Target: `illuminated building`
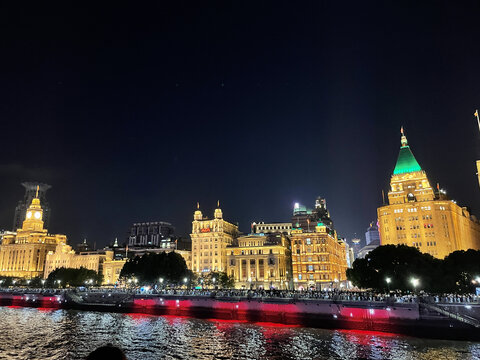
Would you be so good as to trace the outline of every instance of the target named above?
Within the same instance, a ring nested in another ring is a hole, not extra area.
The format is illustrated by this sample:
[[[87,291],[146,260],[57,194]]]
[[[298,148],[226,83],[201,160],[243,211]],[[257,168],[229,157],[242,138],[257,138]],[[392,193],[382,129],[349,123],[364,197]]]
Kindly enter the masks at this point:
[[[170,223],[158,221],[154,222],[134,223],[131,228],[128,240],[128,247],[146,247],[151,248],[155,247],[168,248],[175,248],[174,233],[175,228]]]
[[[34,182],[24,182],[21,184],[25,189],[25,194],[23,200],[19,201],[18,205],[16,206],[12,230],[15,231],[20,228],[21,228],[22,224],[25,219],[27,209],[32,202],[33,198],[38,197],[42,205],[43,213],[42,219],[44,224],[44,227],[48,229],[49,225],[50,215],[50,208],[48,203],[46,200],[46,192],[52,187],[47,184],[38,183]],[[37,192],[37,187],[38,189],[38,195]]]
[[[215,210],[213,219],[204,218],[197,203],[197,209],[194,214],[194,219],[192,223],[192,231],[191,235],[192,243],[192,270],[197,273],[213,271],[227,271],[227,260],[226,247],[232,244],[233,240],[238,236],[238,226],[224,220],[222,212],[218,204]]]
[[[50,235],[44,227],[43,218],[43,210],[41,206],[37,187],[37,192],[26,212],[22,227],[18,229],[16,233],[4,234],[2,237],[2,242],[0,246],[0,275],[26,278],[41,277],[44,273],[45,262],[48,252],[54,251],[58,245],[65,244],[67,240],[65,235]]]
[[[234,278],[236,288],[262,288],[291,289],[293,285],[292,282],[291,251],[290,242],[287,236],[283,234],[270,234],[266,235],[252,234],[253,235],[242,236],[235,240],[233,245],[227,245],[228,263],[228,267],[227,274]]]
[[[367,245],[380,245],[380,235],[378,229],[378,227],[375,222],[372,222],[367,230],[365,234],[366,244]]]
[[[434,191],[424,170],[420,167],[411,150],[402,129],[401,144],[399,155],[390,183],[390,190],[388,194],[388,205],[378,207],[377,212],[381,244],[402,244],[415,247],[421,251],[442,259],[455,250],[480,249],[480,224],[466,207],[461,207],[447,198],[446,192],[442,190]]]
[[[343,240],[338,238],[336,232],[333,228],[333,222],[326,207],[325,199],[317,198],[315,210],[311,211],[305,210],[298,204],[295,204],[294,215],[292,221],[294,224],[291,234],[292,258],[292,266],[294,283],[297,289],[301,288],[306,289],[312,288],[320,289],[344,286],[346,281],[347,255],[347,244]],[[328,222],[328,225],[320,221],[323,219]]]
[[[323,197],[318,197],[315,202],[315,208],[312,210],[307,208],[299,203],[295,203],[293,213],[292,220],[292,224],[293,228],[300,228],[309,230],[311,223],[314,230],[316,224],[320,222],[333,231],[333,221],[331,220],[329,212],[326,207],[326,201]]]
[[[77,251],[80,252],[90,251],[93,250],[87,242],[87,239],[83,239],[85,240],[81,243],[77,244]]]
[[[365,258],[366,255],[377,247],[380,246],[380,237],[378,229],[378,227],[373,221],[365,233],[366,245],[360,249],[357,255],[357,258]]]
[[[358,252],[360,251],[361,247],[361,239],[357,238],[353,238],[352,241],[352,247],[355,257],[358,257]]]
[[[127,260],[123,259],[124,260],[107,260],[103,262],[103,284],[106,285],[113,285],[118,283],[121,271]]]
[[[290,235],[292,227],[292,223],[277,223],[253,222],[251,228],[252,226],[252,233],[257,234],[265,234],[276,233]]]
[[[47,279],[49,274],[56,269],[63,267],[64,268],[73,268],[78,269],[82,267],[96,272],[103,275],[103,265],[104,261],[113,259],[113,251],[97,251],[83,252],[79,254],[75,253],[71,246],[64,244],[58,244],[55,250],[49,251],[46,256],[45,263],[45,268],[43,277]]]

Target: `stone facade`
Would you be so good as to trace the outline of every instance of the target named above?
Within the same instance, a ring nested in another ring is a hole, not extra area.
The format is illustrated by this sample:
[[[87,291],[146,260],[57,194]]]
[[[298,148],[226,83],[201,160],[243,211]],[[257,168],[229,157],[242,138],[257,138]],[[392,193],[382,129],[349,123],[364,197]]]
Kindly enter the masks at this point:
[[[443,258],[455,250],[480,249],[480,223],[469,211],[466,207],[461,207],[447,197],[446,192],[438,188],[434,190],[424,170],[422,170],[411,151],[402,129],[401,146],[399,156],[390,183],[390,190],[388,194],[388,205],[380,206],[377,211],[380,236],[382,245],[389,244],[397,245],[401,244],[415,247],[422,251],[438,258]]]
[[[314,289],[337,288],[345,286],[346,280],[347,256],[345,242],[337,238],[336,232],[321,224],[317,224],[313,230],[296,229],[292,230],[291,240],[292,248],[292,257],[293,277],[296,290],[300,288],[307,289],[314,288]]]
[[[227,246],[232,245],[233,241],[238,235],[238,226],[225,221],[223,218],[222,210],[218,206],[214,213],[214,219],[205,218],[197,205],[197,209],[194,214],[194,220],[192,223],[192,231],[191,235],[192,243],[192,271],[198,273],[214,271],[227,271],[227,255],[226,251]]]
[[[265,235],[251,234],[253,235],[243,236],[238,238],[233,245],[227,246],[228,262],[227,274],[234,278],[236,288],[259,288],[268,289],[272,288],[281,289],[293,289],[291,259],[291,250],[289,238],[283,234],[275,234]]]
[[[41,206],[37,190],[37,195],[32,201],[26,212],[25,220],[23,222],[22,227],[13,233],[7,233],[2,236],[2,242],[0,246],[0,275],[27,278],[42,277],[44,273],[45,261],[48,253],[55,250],[58,245],[66,245],[67,239],[65,235],[50,235],[44,227],[43,218],[43,210]]]

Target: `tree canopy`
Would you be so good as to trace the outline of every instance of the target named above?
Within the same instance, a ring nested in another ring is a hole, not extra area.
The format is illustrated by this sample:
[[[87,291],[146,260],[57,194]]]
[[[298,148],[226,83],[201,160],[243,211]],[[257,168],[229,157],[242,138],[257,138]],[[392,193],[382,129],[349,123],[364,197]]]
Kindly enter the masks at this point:
[[[166,283],[180,284],[186,276],[189,280],[191,278],[191,274],[187,267],[185,260],[181,255],[173,251],[171,252],[163,252],[158,254],[150,253],[130,259],[126,262],[120,273],[120,277],[124,278],[136,278],[141,283],[154,283],[159,282],[160,277]]]
[[[96,271],[90,270],[82,267],[78,269],[74,268],[66,268],[62,267],[56,269],[50,273],[47,279],[46,286],[59,286],[63,287],[68,286],[101,285],[104,276],[99,275]]]
[[[403,245],[383,245],[373,250],[363,259],[355,259],[352,268],[347,270],[347,277],[355,285],[362,288],[369,288],[381,291],[392,289],[405,291],[417,289],[435,293],[465,293],[474,291],[476,279],[480,274],[480,251],[473,250],[453,252],[443,260],[438,259],[428,254],[422,253],[416,248]],[[417,279],[419,284],[415,287],[411,279]]]
[[[234,288],[234,277],[230,276],[225,272],[221,272],[211,271],[199,277],[197,281],[197,285],[204,287],[213,287],[217,286],[221,288]]]

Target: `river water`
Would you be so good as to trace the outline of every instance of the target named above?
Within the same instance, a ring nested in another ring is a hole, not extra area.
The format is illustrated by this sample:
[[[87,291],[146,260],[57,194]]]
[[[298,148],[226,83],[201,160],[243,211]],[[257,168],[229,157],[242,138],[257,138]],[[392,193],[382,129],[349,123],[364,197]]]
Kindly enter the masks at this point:
[[[137,314],[118,314],[27,308],[0,307],[0,359],[83,359],[92,350],[109,342],[122,348],[129,359],[343,359],[424,359],[429,360],[452,359],[480,359],[480,343],[418,339],[399,335],[349,331],[337,331],[256,323],[247,323]]]

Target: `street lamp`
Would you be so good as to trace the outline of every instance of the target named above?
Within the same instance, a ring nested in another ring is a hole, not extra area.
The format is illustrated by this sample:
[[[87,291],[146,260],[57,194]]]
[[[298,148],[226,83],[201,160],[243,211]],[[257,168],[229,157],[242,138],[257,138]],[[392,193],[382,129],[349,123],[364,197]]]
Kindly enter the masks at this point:
[[[419,279],[415,278],[411,278],[411,280],[410,281],[414,288],[415,291],[416,288],[419,284]]]
[[[42,279],[41,282],[42,282],[42,286],[44,286],[46,280],[44,279]]]
[[[389,287],[391,282],[391,278],[390,277],[386,277],[385,280],[387,284],[387,288],[389,292]]]
[[[214,287],[215,285],[215,280],[216,282],[215,276],[212,280]]]
[[[162,283],[163,283],[164,279],[163,278],[159,278],[159,282]]]

